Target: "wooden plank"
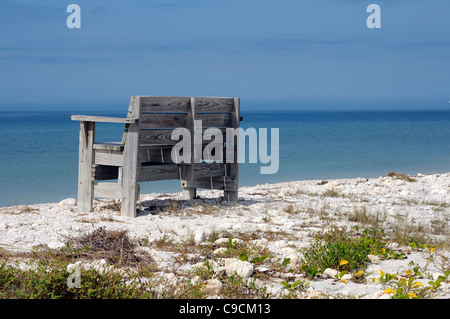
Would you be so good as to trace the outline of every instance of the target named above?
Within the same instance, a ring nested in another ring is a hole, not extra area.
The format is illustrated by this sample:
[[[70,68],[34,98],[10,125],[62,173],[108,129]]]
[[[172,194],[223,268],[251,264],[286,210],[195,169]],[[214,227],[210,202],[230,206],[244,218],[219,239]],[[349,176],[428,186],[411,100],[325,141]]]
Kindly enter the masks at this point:
[[[96,181],[109,180],[118,179],[119,175],[119,167],[115,166],[97,165],[93,165],[91,171],[93,180]]]
[[[194,123],[196,112],[196,99],[191,97],[188,107],[187,112],[188,110],[187,116],[186,127],[189,131],[191,136],[191,164],[180,164],[180,179],[189,180],[193,180],[193,167],[192,163],[194,162],[195,153],[194,136]],[[185,190],[183,188],[183,196],[189,194],[193,194],[193,191]]]
[[[239,170],[238,155],[239,149],[237,145],[235,145],[234,162],[226,164],[226,176],[236,177],[236,188],[238,188]],[[240,98],[234,98],[234,106],[231,121],[231,128],[238,128],[240,125]],[[229,190],[224,191],[224,196],[225,200],[238,202],[238,190],[235,191],[227,191]],[[239,135],[237,130],[236,136],[237,134],[237,143],[239,140]]]
[[[100,143],[95,143],[93,147],[95,149],[105,150],[114,151],[123,151],[125,145],[120,142],[102,142]]]
[[[171,136],[173,131],[173,129],[155,129],[143,130],[141,129],[139,133],[139,142],[140,146],[160,144],[165,145],[173,145],[177,144],[180,140],[172,140]]]
[[[121,186],[119,183],[115,182],[116,183],[108,182],[104,182],[100,183],[94,183],[94,197],[113,198],[120,198],[122,190],[121,191]]]
[[[119,152],[113,151],[104,150],[96,149],[94,153],[94,164],[102,165],[119,166],[123,166],[123,152]]]
[[[125,143],[122,173],[121,211],[121,216],[136,217],[136,202],[138,198],[138,170],[140,166],[139,151],[138,153],[139,145],[139,122],[129,125]],[[134,103],[133,112],[139,114],[140,101],[140,97],[134,97],[130,103]]]
[[[183,113],[154,113],[152,114],[141,114],[140,119],[140,128],[143,129],[168,128],[172,128],[185,127],[186,125],[187,114]]]
[[[180,142],[180,140],[172,140],[172,133],[174,129],[144,129],[146,130],[141,129],[139,133],[139,141],[140,147],[145,146],[170,145],[174,145]],[[202,139],[201,144],[207,144],[215,140],[209,135],[205,134],[206,128],[202,128]],[[221,131],[222,135],[222,141],[225,141],[226,128],[216,128]]]
[[[140,154],[140,158],[142,163],[160,163],[173,164],[174,162],[171,157],[172,145],[161,145],[161,147],[155,146],[140,146],[139,150]]]
[[[171,156],[172,156],[171,152],[172,152],[173,145],[149,145],[147,146],[140,146],[139,148],[140,158],[142,163],[175,163]],[[225,162],[226,159],[225,150],[221,151],[220,149],[218,150],[222,152],[222,162]],[[208,140],[204,141],[203,140],[202,151],[203,153],[205,146],[211,141]],[[205,160],[209,160],[208,158],[204,158]],[[185,165],[184,163],[180,165]]]
[[[224,127],[231,127],[231,123],[232,115],[231,113],[197,113],[196,116],[196,120],[202,120],[202,127],[215,127],[219,128]]]
[[[118,123],[134,123],[138,120],[135,118],[125,118],[109,117],[99,116],[79,115],[72,115],[70,120],[76,121],[97,122]]]
[[[237,180],[233,177],[213,177],[211,178],[206,178],[198,179],[191,181],[181,181],[181,187],[211,189],[220,190],[237,191],[238,187],[237,184]]]
[[[231,113],[233,109],[234,103],[234,99],[232,98],[209,97],[208,97],[197,97],[196,100],[196,111],[199,112],[226,112]]]
[[[81,212],[88,212],[92,211],[93,203],[93,180],[91,170],[93,163],[93,146],[95,139],[95,122],[90,122],[82,121],[80,122],[79,145],[79,160],[78,183],[78,210]]]
[[[193,179],[198,179],[203,177],[207,177],[224,176],[225,172],[224,164],[222,163],[195,163],[194,165],[193,172],[194,176]]]
[[[145,113],[150,112],[187,112],[187,107],[190,102],[190,97],[181,97],[159,96],[141,96],[141,112]]]
[[[203,128],[202,135],[202,144],[204,145],[214,141],[213,135],[206,132],[205,132],[208,128]],[[220,130],[220,131],[222,135],[222,142],[225,142],[226,140],[226,128],[214,128],[214,129]],[[213,128],[209,128],[211,131]],[[210,130],[209,132],[210,133]]]
[[[179,177],[179,170],[177,164],[157,164],[153,165],[145,165],[140,167],[138,174],[138,182],[151,181],[159,180],[178,179]]]

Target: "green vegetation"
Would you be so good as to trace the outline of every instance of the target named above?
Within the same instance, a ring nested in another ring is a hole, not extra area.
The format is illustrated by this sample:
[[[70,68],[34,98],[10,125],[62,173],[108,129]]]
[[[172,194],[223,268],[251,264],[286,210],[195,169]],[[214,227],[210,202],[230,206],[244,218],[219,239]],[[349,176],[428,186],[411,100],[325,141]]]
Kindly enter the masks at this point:
[[[385,258],[402,258],[401,254],[398,256],[383,248],[387,245],[382,240],[385,235],[383,230],[365,229],[361,235],[353,237],[349,236],[345,228],[339,228],[334,225],[329,232],[317,234],[315,242],[304,253],[304,260],[306,267],[316,267],[323,272],[327,268],[337,269],[349,271],[353,271],[359,269],[364,269],[369,261],[368,254],[374,254],[381,255]],[[342,260],[348,261],[345,265],[340,265]]]

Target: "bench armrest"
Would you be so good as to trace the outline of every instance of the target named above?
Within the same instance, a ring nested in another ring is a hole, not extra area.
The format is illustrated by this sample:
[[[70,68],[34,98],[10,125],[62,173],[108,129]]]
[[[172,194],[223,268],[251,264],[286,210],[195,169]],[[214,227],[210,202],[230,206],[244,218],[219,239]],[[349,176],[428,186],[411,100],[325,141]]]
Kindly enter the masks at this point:
[[[78,115],[72,115],[70,120],[76,121],[97,122],[119,123],[126,123],[124,124],[136,123],[138,119],[132,118],[124,118],[110,117],[98,116]]]

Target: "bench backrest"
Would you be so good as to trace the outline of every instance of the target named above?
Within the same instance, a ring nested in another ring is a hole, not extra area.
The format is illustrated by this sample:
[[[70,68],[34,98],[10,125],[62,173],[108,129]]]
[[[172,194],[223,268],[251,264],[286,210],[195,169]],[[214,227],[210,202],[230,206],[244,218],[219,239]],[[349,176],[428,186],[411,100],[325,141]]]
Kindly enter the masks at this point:
[[[202,130],[213,127],[221,129],[224,151],[226,143],[225,128],[238,128],[240,115],[239,104],[239,98],[207,97],[132,96],[130,104],[128,117],[139,119],[137,128],[138,136],[138,154],[140,166],[137,180],[144,181],[166,179],[187,179],[228,175],[227,170],[226,164],[212,163],[195,164],[186,166],[182,165],[176,165],[172,159],[171,153],[173,146],[180,141],[171,139],[173,130],[177,128],[185,128],[189,130],[193,139],[194,133],[194,120],[202,120]],[[202,140],[202,152],[209,140]],[[125,132],[123,142],[128,138]],[[227,169],[231,172],[232,168]]]

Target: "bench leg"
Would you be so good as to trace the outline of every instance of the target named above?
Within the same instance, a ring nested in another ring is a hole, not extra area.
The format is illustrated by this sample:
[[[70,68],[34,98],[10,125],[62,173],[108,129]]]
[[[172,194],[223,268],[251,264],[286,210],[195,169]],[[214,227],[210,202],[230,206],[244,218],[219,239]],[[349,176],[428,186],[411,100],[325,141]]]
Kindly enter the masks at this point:
[[[196,196],[196,188],[192,188],[182,187],[182,199],[185,200],[190,200],[195,198]]]
[[[136,205],[138,198],[138,186],[137,184],[133,186],[129,183],[123,183],[122,185],[122,189],[121,212],[121,216],[125,216],[133,218],[136,217]]]
[[[225,201],[238,202],[238,191],[224,191],[224,199]]]
[[[90,122],[82,121],[80,124],[79,158],[78,185],[78,212],[91,212],[93,207],[93,196],[94,186],[92,174],[93,156],[93,146],[95,138],[95,122]]]
[[[138,147],[139,138],[138,136],[139,128],[137,124],[131,124],[128,129],[127,138],[124,151],[124,158],[122,170],[122,184],[121,211],[121,215],[133,218],[136,217],[136,203],[138,199],[139,188],[138,179],[138,165],[140,162],[138,151]]]

